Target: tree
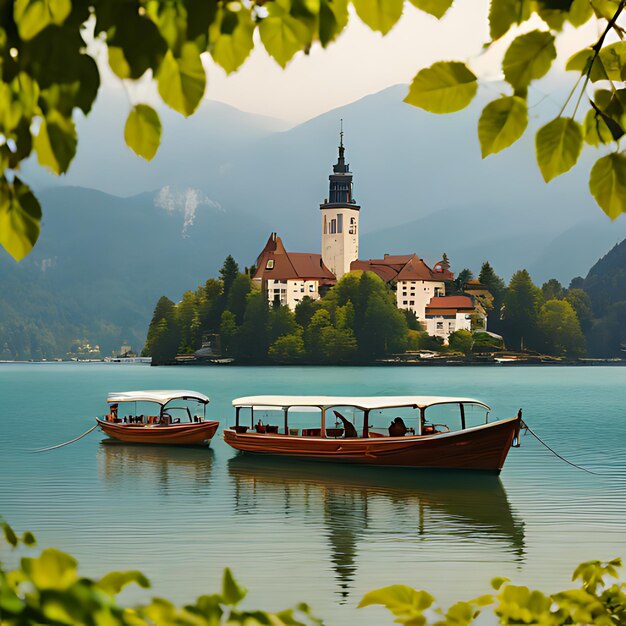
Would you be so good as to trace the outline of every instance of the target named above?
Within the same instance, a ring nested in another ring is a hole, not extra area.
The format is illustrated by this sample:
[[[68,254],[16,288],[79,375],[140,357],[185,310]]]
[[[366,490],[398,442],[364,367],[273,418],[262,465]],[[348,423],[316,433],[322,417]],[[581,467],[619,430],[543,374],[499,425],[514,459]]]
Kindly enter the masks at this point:
[[[490,263],[486,261],[482,264],[478,279],[481,284],[485,285],[492,297],[488,312],[488,323],[487,327],[495,332],[499,332],[501,325],[501,311],[506,290],[506,285],[503,279],[498,276],[493,269]]]
[[[565,295],[565,290],[561,284],[558,280],[553,278],[543,284],[541,288],[543,296],[546,301],[555,299],[558,300],[562,299]]]
[[[319,307],[318,302],[306,295],[295,307],[295,320],[297,324],[303,328],[306,328],[309,324],[313,316]]]
[[[259,291],[255,291],[248,294],[243,323],[239,329],[235,344],[235,356],[237,360],[258,363],[266,361],[269,345],[268,323],[269,319],[269,308],[265,295]]]
[[[239,275],[239,267],[234,258],[230,255],[228,255],[225,260],[219,273],[223,286],[223,292],[225,296],[228,296],[232,285]]]
[[[472,351],[474,340],[471,332],[463,329],[460,329],[450,334],[448,341],[449,346],[453,351],[462,353],[468,356]]]
[[[591,300],[588,294],[580,288],[570,288],[567,292],[565,298],[571,305],[575,311],[581,327],[581,330],[585,333],[590,329],[593,319],[593,314]]]
[[[549,352],[558,356],[578,357],[585,354],[585,342],[576,313],[568,301],[552,299],[547,301],[541,308],[539,319],[539,327],[543,334]]]
[[[450,268],[450,262],[447,254],[444,252],[442,257],[441,266],[443,270],[448,271]]]
[[[271,308],[269,312],[269,326],[268,330],[270,343],[272,343],[281,336],[296,334],[299,329],[295,319],[294,313],[285,305],[280,305]]]
[[[304,343],[302,337],[302,332],[292,334],[284,335],[277,338],[270,346],[268,353],[270,359],[279,363],[293,363],[302,360],[305,355]]]
[[[471,270],[466,267],[459,272],[455,281],[454,281],[457,293],[462,293],[464,289],[466,283],[474,278],[474,276]]]
[[[238,329],[235,316],[231,311],[225,311],[222,313],[221,322],[219,327],[221,346],[222,352],[227,355],[232,355],[235,344]]]
[[[162,296],[157,303],[148,331],[146,344],[142,353],[145,356],[151,356],[154,364],[173,361],[175,357],[180,343],[180,329],[176,319],[176,312],[174,303],[166,297]]]
[[[513,275],[509,284],[504,301],[503,312],[503,326],[507,345],[516,349],[528,348],[537,349],[541,344],[538,323],[539,309],[542,303],[542,294],[540,289],[533,284],[529,274],[526,270],[520,270]]]
[[[237,274],[233,280],[227,292],[227,309],[234,313],[238,324],[242,325],[247,305],[247,298],[252,289],[252,284],[249,276],[242,274]]]

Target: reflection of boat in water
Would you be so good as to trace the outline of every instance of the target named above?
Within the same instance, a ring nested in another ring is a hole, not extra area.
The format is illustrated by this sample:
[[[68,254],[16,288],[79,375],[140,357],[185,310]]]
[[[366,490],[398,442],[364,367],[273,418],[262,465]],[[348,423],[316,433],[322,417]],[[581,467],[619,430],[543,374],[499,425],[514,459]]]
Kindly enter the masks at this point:
[[[100,475],[109,483],[124,486],[140,484],[144,487],[147,481],[166,489],[174,488],[181,491],[204,490],[210,481],[214,455],[213,450],[194,447],[166,447],[124,443],[113,440],[104,440],[99,447],[97,456]]]
[[[414,543],[424,541],[439,541],[447,546],[460,541],[464,550],[470,544],[482,549],[486,542],[503,545],[508,557],[520,561],[524,559],[524,535],[523,522],[515,518],[500,479],[496,476],[479,473],[428,471],[417,473],[411,470],[347,465],[337,466],[299,460],[259,457],[240,454],[229,460],[228,471],[235,485],[236,511],[246,515],[261,506],[274,508],[273,515],[301,515],[307,523],[319,523],[320,516],[330,548],[330,557],[341,597],[347,598],[356,574],[360,542],[380,539]]]

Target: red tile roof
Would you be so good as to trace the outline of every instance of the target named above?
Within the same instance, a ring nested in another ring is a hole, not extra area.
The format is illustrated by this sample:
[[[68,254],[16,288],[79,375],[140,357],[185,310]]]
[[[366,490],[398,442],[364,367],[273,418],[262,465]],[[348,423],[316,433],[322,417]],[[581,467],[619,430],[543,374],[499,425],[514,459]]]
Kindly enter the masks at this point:
[[[396,277],[399,270],[390,265],[385,265],[381,260],[368,260],[364,261],[359,260],[351,262],[350,271],[360,270],[365,271],[370,271],[376,274],[385,282],[390,282]]]
[[[253,278],[264,280],[319,280],[327,284],[336,280],[335,276],[323,263],[320,254],[300,253],[288,253],[285,248],[280,237],[272,232],[263,250],[257,259],[257,268]],[[273,268],[268,268],[268,261],[273,261]]]
[[[448,312],[451,310],[474,310],[474,305],[471,297],[467,296],[441,296],[431,298],[426,308],[426,314],[437,314],[433,311],[447,310]]]

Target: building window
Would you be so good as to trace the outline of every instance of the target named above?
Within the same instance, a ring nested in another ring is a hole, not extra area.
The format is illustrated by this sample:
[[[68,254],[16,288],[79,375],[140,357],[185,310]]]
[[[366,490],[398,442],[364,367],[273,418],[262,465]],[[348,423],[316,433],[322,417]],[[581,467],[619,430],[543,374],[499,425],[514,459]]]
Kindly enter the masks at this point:
[[[310,284],[309,287],[309,292],[314,292],[315,290],[315,286],[314,284]]]
[[[449,322],[448,324],[448,328],[449,332],[453,332],[455,327],[455,326],[454,322]]]
[[[408,303],[405,299],[403,302],[403,305],[407,305]]]
[[[442,295],[442,291],[440,287],[435,287],[434,292],[435,297],[439,297]]]
[[[330,222],[330,234],[336,234],[337,232],[337,221],[336,219],[332,219]]]
[[[443,330],[443,323],[442,321],[440,322],[436,322],[436,329],[439,330]]]
[[[269,259],[266,264],[266,269],[269,270],[273,269],[274,267],[274,261],[273,259]]]
[[[409,303],[409,305],[413,306],[415,302],[413,301],[415,300],[410,300]]]
[[[324,215],[323,220],[323,234],[327,234],[327,219],[326,215]]]

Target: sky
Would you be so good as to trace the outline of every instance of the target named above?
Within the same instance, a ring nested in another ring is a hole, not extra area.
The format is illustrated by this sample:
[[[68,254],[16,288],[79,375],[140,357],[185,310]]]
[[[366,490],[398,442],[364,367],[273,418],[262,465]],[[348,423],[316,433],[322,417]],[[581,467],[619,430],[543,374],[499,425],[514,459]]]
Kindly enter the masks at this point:
[[[461,60],[467,62],[485,81],[500,79],[499,65],[502,55],[513,35],[507,36],[485,55],[481,48],[488,39],[488,0],[457,0],[441,21],[406,3],[402,18],[385,38],[364,25],[353,11],[347,28],[337,41],[324,50],[317,44],[308,55],[298,54],[284,71],[273,61],[258,41],[254,51],[240,70],[228,76],[205,54],[208,77],[207,98],[224,102],[240,109],[297,123],[395,84],[408,84],[419,69],[439,60]],[[559,63],[562,68],[569,55],[597,40],[597,26],[592,23],[579,30],[567,29],[559,38]],[[524,26],[521,32],[545,26],[538,20]]]

